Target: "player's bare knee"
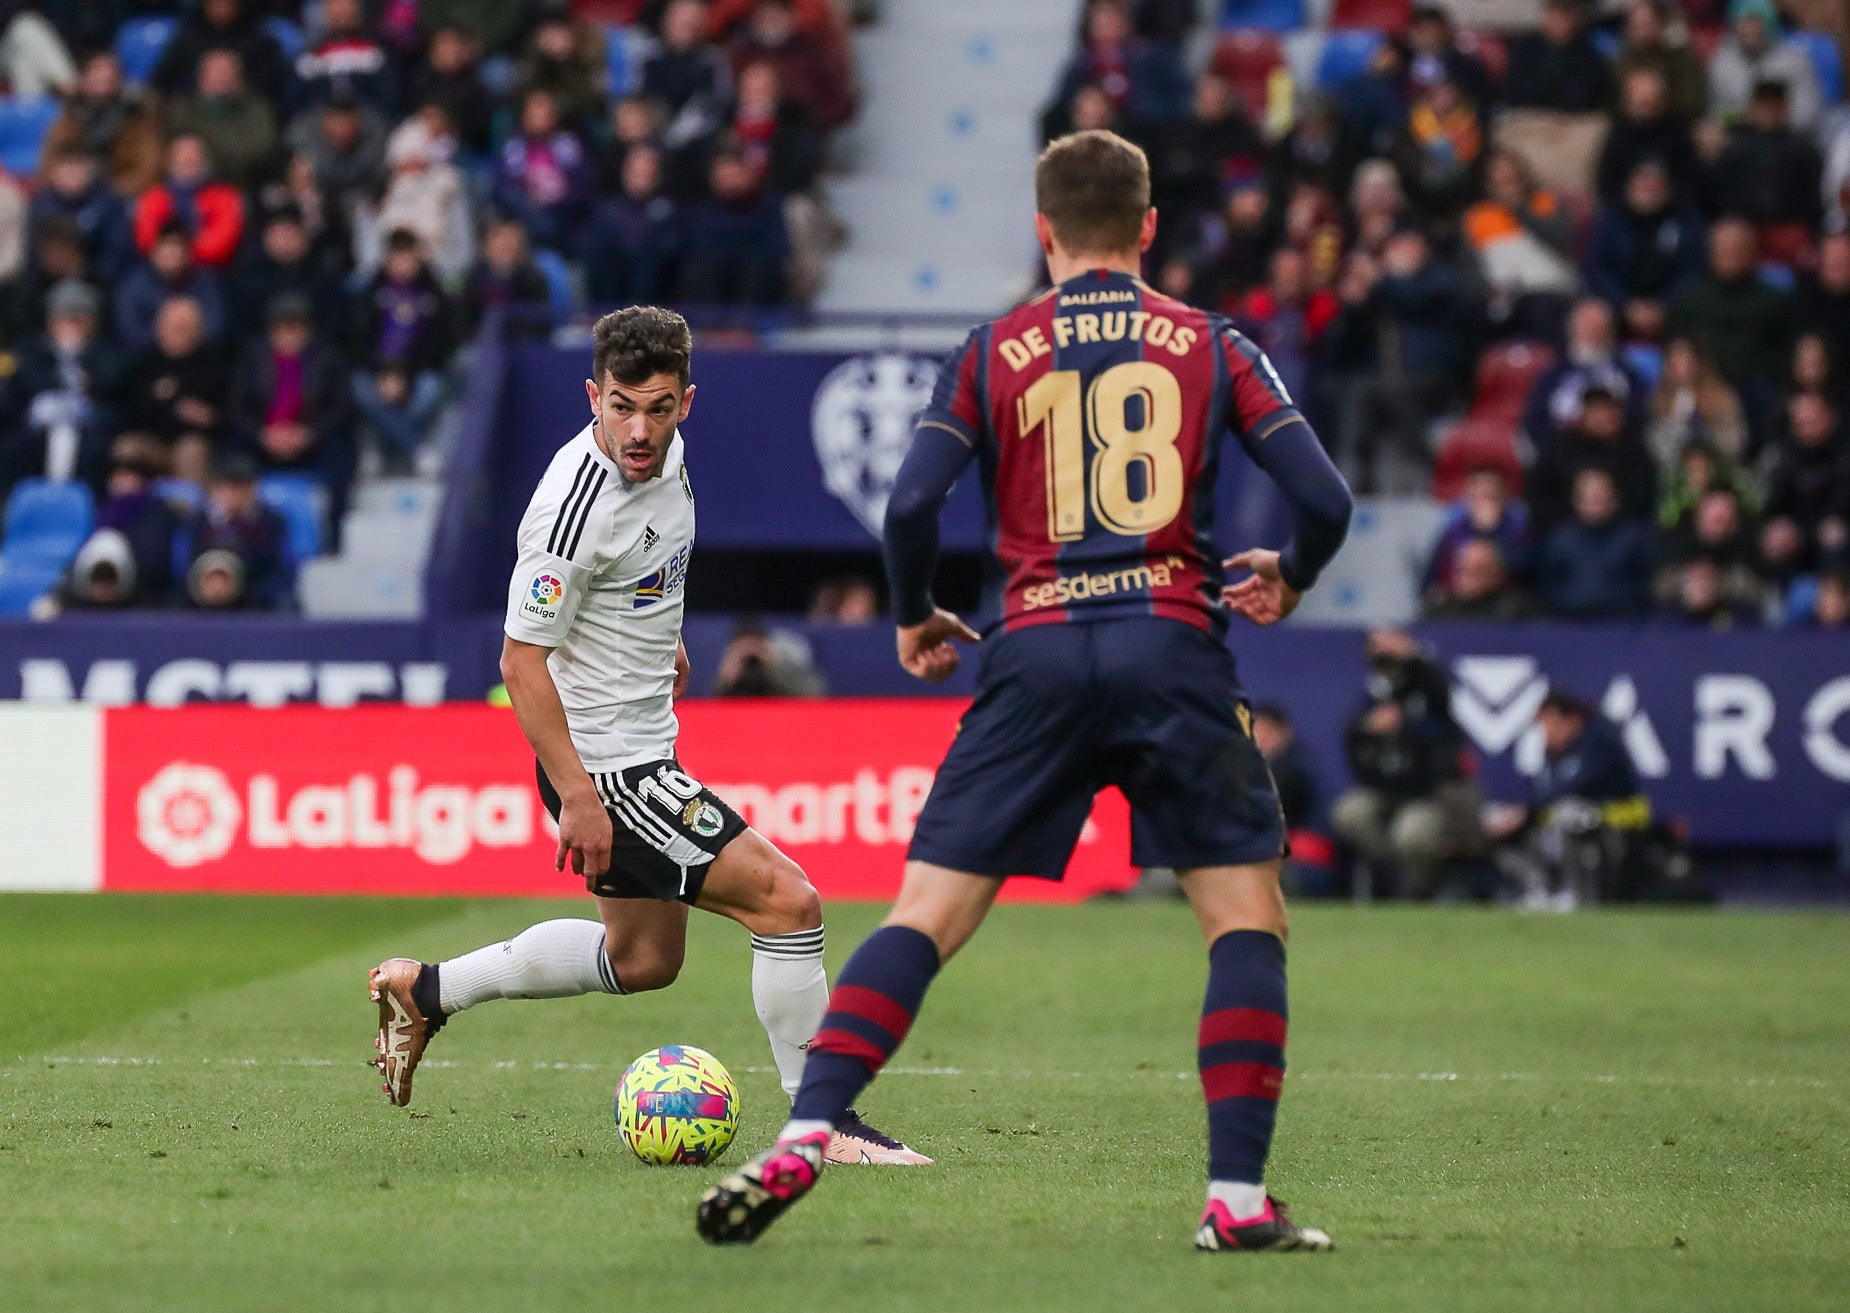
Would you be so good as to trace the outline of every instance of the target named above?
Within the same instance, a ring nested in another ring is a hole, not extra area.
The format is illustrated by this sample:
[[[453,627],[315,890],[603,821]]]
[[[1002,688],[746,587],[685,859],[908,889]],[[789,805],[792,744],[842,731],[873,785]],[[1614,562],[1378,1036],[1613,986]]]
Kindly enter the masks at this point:
[[[650,992],[664,989],[675,983],[683,964],[684,954],[652,947],[647,949],[635,949],[619,954],[607,954],[616,977],[624,992],[629,993]]]
[[[784,859],[774,870],[770,889],[760,916],[767,928],[753,927],[756,934],[789,934],[814,929],[824,924],[820,897],[803,872],[794,862]]]

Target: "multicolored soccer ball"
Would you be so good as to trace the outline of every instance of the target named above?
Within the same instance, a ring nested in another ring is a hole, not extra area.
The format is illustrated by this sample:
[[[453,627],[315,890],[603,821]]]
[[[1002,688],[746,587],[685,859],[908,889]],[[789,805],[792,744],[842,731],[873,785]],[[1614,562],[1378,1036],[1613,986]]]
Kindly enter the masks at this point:
[[[653,1165],[702,1165],[718,1160],[735,1137],[740,1115],[740,1095],[727,1069],[709,1053],[693,1046],[669,1045],[644,1053],[625,1070],[615,1090],[614,1115],[621,1138],[642,1162]]]

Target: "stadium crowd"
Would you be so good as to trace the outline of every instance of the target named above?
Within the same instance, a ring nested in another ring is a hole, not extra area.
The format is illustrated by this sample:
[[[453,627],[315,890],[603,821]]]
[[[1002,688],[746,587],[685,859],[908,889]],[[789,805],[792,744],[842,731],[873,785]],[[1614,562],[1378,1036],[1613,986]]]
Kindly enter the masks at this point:
[[[1843,0],[1631,0],[1591,10],[1575,0],[1495,6],[1534,15],[1531,31],[1459,31],[1444,8],[1411,8],[1406,0],[1335,0],[1310,76],[1284,46],[1307,20],[1300,0],[1223,0],[1218,34],[1200,34],[1191,0],[1088,0],[1074,50],[1042,119],[1043,134],[1111,127],[1146,145],[1163,222],[1148,273],[1162,291],[1228,314],[1263,347],[1359,492],[1440,497],[1449,513],[1423,582],[1431,620],[1645,619],[1703,629],[1767,623],[1842,627],[1850,623],[1850,118],[1844,103],[1843,54],[1850,23]]]
[[[332,548],[368,439],[385,473],[413,469],[452,386],[458,350],[491,307],[514,305],[535,332],[572,304],[663,300],[698,306],[772,307],[807,296],[836,233],[813,193],[826,135],[855,111],[844,17],[824,0],[95,0],[0,5],[0,380],[0,503],[24,480],[88,487],[100,528],[60,587],[54,606],[289,606],[293,539],[270,501],[291,475],[315,494]],[[230,564],[231,587],[200,563]]]

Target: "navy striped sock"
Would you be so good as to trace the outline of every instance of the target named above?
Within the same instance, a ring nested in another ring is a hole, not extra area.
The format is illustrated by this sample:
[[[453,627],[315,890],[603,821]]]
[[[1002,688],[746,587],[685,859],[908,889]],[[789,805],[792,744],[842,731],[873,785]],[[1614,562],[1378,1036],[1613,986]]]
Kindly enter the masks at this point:
[[[1284,944],[1277,936],[1263,931],[1243,930],[1224,933],[1210,947],[1210,970],[1199,1034],[1198,1066],[1207,1104],[1209,1139],[1209,1179],[1262,1185],[1284,1073],[1287,1024],[1287,994]]]
[[[792,1120],[825,1121],[835,1126],[904,1039],[941,962],[932,938],[909,927],[887,926],[876,931],[856,949],[839,976],[820,1028],[810,1046],[802,1084],[793,1105]]]

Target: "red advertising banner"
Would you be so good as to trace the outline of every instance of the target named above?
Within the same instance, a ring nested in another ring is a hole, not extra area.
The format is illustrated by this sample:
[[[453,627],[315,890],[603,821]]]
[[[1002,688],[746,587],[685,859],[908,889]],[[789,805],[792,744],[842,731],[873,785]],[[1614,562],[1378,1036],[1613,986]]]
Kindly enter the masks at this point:
[[[583,887],[576,877],[553,871],[554,830],[534,790],[531,755],[510,712],[472,705],[425,708],[364,705],[347,709],[198,706],[167,710],[131,707],[104,713],[103,888],[125,890],[468,896],[569,896]],[[888,899],[896,892],[913,823],[964,704],[951,699],[694,702],[682,706],[682,763],[804,868],[826,899]],[[1127,808],[1116,791],[1102,794],[1064,883],[1012,880],[1004,897],[1072,900],[1129,883]]]

